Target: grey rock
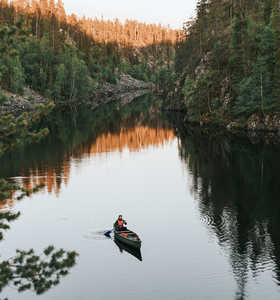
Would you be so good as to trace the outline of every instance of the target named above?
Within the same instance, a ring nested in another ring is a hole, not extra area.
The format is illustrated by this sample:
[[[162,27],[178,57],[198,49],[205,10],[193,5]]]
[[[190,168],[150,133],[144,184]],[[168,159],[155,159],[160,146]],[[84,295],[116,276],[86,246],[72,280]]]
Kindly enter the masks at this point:
[[[257,114],[253,114],[248,120],[247,122],[247,126],[248,130],[253,131],[260,130],[264,128],[264,126],[261,119]]]
[[[231,131],[232,130],[240,128],[240,125],[236,122],[232,122],[230,123],[226,126],[227,130]]]
[[[119,79],[118,79],[116,84],[104,83],[99,93],[100,94],[112,96],[113,95],[121,94],[132,91],[147,89],[153,89],[153,84],[144,82],[131,77],[130,75],[121,74]]]
[[[43,97],[39,94],[35,92],[28,88],[25,88],[24,91],[23,95],[17,95],[9,92],[5,92],[3,93],[7,99],[0,107],[0,115],[6,115],[11,114],[17,117],[18,116],[22,113],[25,112],[29,112],[35,109],[36,105],[44,103],[47,103],[49,100]]]

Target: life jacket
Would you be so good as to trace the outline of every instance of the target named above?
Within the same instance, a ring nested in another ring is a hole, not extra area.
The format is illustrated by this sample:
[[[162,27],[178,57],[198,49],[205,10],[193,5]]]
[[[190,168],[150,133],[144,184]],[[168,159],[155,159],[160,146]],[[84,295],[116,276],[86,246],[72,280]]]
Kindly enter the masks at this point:
[[[124,221],[122,220],[118,220],[118,225],[121,229],[124,225]]]

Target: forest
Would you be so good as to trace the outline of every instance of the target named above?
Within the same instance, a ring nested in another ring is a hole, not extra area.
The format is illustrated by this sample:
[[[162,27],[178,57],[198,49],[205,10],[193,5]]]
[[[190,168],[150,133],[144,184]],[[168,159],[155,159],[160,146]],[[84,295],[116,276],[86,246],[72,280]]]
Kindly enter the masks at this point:
[[[178,83],[182,97],[182,104],[187,111],[188,119],[195,121],[208,121],[223,124],[228,124],[233,121],[242,126],[246,126],[250,118],[261,120],[267,128],[269,121],[275,123],[279,118],[275,117],[280,107],[279,95],[280,79],[280,54],[279,50],[280,32],[280,12],[279,1],[271,0],[227,0],[223,1],[213,0],[200,0],[197,4],[197,14],[196,18],[184,24],[184,38],[176,46],[176,71],[178,78]]]
[[[0,103],[6,101],[5,92],[11,92],[17,94],[23,93],[25,86],[51,100],[49,104],[38,107],[35,115],[26,114],[14,120],[12,116],[0,117],[1,136],[0,152],[5,152],[21,142],[38,140],[48,134],[48,128],[42,127],[42,116],[46,119],[50,112],[59,109],[73,114],[79,105],[87,103],[105,82],[116,83],[121,74],[128,74],[137,79],[154,83],[158,91],[165,96],[170,96],[180,103],[180,109],[185,111],[187,121],[210,122],[227,126],[233,124],[244,128],[257,121],[262,124],[259,129],[275,128],[280,121],[279,113],[280,59],[279,45],[280,39],[280,11],[279,2],[275,0],[256,1],[234,0],[197,0],[196,17],[183,24],[183,30],[174,30],[168,26],[140,23],[131,19],[121,23],[118,19],[112,20],[80,18],[73,14],[67,15],[61,0],[16,0],[12,1],[0,0]],[[170,108],[169,101],[164,101],[165,108]]]
[[[121,73],[128,74],[138,79],[151,82],[166,87],[170,78],[174,79],[172,68],[175,53],[174,44],[180,37],[180,31],[159,25],[141,23],[131,20],[121,23],[117,19],[113,21],[79,18],[73,14],[67,15],[61,0],[47,0],[33,1],[21,0],[12,1],[0,0],[0,104],[7,100],[7,92],[22,94],[26,86],[50,100],[49,104],[38,107],[35,114],[26,113],[16,118],[11,115],[0,117],[0,154],[20,144],[24,144],[38,140],[48,134],[48,127],[42,127],[42,119],[46,120],[51,110],[63,110],[70,114],[75,112],[78,106],[87,103],[105,82],[115,83]]]
[[[137,73],[149,73],[149,61],[140,61],[145,56],[163,56],[164,51],[171,56],[171,47],[180,36],[180,32],[160,25],[145,24],[127,20],[124,25],[118,21],[108,21],[93,19],[78,19],[74,14],[67,16],[61,1],[54,1],[42,0],[38,2],[33,0],[31,2],[22,0],[7,2],[9,1],[0,0],[0,17],[2,46],[1,50],[2,64],[1,88],[20,93],[25,84],[57,101],[73,100],[73,98],[86,98],[91,93],[90,88],[94,87],[93,82],[115,81],[116,69],[135,69],[133,76]],[[73,73],[77,75],[73,85]],[[66,82],[72,82],[72,86],[67,86]],[[138,52],[132,50],[137,46]]]

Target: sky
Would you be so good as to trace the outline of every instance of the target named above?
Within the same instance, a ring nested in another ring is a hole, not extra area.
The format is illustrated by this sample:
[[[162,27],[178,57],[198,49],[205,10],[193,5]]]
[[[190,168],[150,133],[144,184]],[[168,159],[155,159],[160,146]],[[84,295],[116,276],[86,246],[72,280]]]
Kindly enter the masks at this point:
[[[83,16],[90,17],[96,17],[101,18],[102,16],[106,19],[113,19],[117,17],[122,21],[126,19],[135,19],[139,21],[144,21],[147,23],[160,23],[164,25],[170,25],[174,28],[182,28],[183,23],[195,15],[195,8],[197,0],[136,0],[70,0],[63,0],[67,13],[74,13],[81,17]]]

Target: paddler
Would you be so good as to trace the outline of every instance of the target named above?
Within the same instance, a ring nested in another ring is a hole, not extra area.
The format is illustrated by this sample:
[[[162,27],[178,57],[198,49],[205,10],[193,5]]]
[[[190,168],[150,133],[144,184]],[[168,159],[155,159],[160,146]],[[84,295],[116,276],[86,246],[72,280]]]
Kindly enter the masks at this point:
[[[117,220],[114,225],[116,230],[119,231],[125,231],[129,230],[123,225],[127,225],[127,222],[124,220],[123,219],[122,215],[119,215],[118,219]]]

